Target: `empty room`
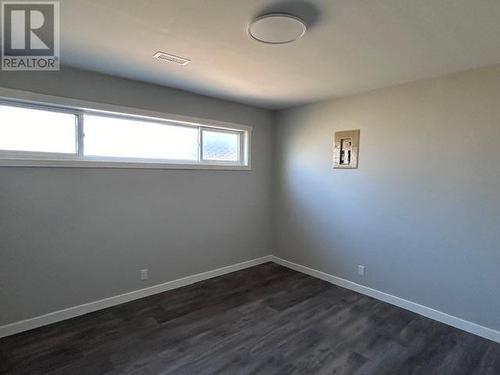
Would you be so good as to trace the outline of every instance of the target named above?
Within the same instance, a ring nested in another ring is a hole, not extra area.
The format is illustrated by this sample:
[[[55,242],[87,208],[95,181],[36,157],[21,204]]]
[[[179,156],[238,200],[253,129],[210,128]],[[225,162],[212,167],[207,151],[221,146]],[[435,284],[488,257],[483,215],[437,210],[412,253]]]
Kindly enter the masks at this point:
[[[0,375],[183,374],[500,375],[500,0],[1,0],[0,131]]]

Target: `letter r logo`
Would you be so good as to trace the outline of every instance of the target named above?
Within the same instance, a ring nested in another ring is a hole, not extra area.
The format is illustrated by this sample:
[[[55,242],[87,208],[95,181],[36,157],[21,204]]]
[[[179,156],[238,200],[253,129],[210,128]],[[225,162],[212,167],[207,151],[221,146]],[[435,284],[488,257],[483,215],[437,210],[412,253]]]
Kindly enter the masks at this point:
[[[35,10],[29,11],[29,17],[27,17],[27,12],[23,10],[13,10],[11,14],[11,49],[50,49],[38,36],[35,31],[43,26],[45,18],[42,12]],[[29,38],[25,37],[27,32],[29,32]],[[29,41],[29,45],[26,47],[26,41]],[[30,21],[28,25],[26,25],[26,21]]]
[[[1,18],[1,70],[12,71],[43,71],[55,71],[60,69],[60,5],[58,0],[0,0]]]
[[[5,2],[3,5],[3,28],[4,56],[49,56],[54,54],[55,28],[55,20],[54,5],[46,2]]]

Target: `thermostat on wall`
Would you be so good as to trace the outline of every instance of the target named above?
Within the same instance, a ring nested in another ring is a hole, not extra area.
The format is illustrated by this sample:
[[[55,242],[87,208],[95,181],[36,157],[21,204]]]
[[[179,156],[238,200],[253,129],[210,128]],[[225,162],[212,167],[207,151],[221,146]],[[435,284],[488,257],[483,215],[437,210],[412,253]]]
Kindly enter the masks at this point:
[[[352,130],[348,131],[341,131],[335,132],[334,141],[334,169],[354,169],[358,167],[359,141],[360,130]]]

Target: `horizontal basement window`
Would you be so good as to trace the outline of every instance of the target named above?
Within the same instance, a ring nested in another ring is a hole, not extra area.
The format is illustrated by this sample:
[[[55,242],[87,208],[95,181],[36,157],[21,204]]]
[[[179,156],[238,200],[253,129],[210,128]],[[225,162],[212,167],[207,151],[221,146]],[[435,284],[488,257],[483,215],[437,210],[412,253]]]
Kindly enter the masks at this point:
[[[250,131],[246,129],[223,127],[122,113],[95,111],[85,109],[71,108],[11,101],[0,101],[0,166],[50,166],[163,168],[249,169],[249,153]]]
[[[12,152],[41,153],[55,153],[63,155],[77,155],[77,114],[65,113],[58,111],[50,111],[32,107],[25,107],[1,104],[0,107],[0,150]]]

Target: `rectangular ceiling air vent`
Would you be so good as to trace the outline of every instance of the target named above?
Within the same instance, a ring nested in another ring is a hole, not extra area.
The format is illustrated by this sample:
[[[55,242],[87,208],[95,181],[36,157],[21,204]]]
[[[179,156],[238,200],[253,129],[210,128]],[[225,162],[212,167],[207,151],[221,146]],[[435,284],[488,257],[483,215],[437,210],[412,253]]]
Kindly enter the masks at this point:
[[[188,64],[192,61],[191,60],[174,55],[162,52],[157,52],[153,57],[157,59],[183,66]]]

